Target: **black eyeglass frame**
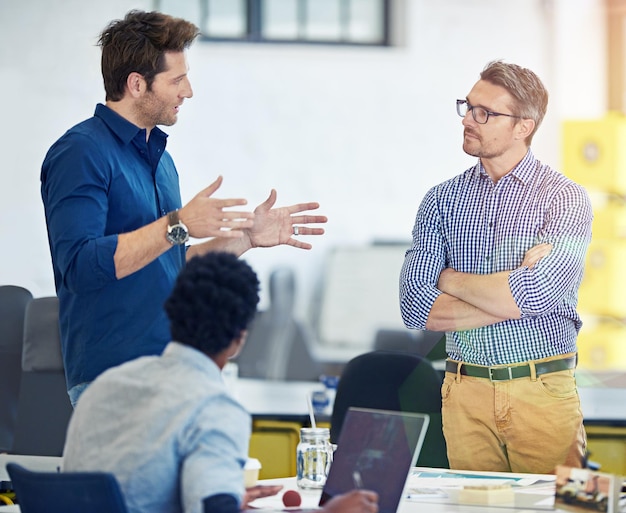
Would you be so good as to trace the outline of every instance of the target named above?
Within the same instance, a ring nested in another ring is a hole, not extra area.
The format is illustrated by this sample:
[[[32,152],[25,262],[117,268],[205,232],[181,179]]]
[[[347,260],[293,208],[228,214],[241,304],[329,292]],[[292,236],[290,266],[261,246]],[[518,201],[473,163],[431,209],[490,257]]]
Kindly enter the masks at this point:
[[[464,118],[467,112],[471,112],[474,121],[480,124],[486,124],[488,121],[490,116],[504,116],[513,118],[522,119],[522,117],[520,116],[509,114],[490,111],[482,107],[474,106],[469,103],[469,101],[461,99],[457,99],[456,102],[457,113],[460,117]],[[486,113],[486,119],[482,122],[477,119],[475,114],[474,109],[480,109]],[[465,114],[461,114],[460,107],[462,105],[466,105],[467,110]]]

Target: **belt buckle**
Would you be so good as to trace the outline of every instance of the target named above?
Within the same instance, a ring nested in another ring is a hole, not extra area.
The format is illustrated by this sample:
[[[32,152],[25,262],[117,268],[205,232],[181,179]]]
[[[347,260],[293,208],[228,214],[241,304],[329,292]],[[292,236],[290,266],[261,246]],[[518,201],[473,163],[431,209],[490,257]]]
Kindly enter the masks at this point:
[[[489,367],[488,369],[488,373],[490,381],[493,382],[504,381],[513,379],[512,372],[512,368],[510,367]],[[493,373],[494,370],[504,370],[505,368],[508,372],[508,378],[500,379],[494,378]]]

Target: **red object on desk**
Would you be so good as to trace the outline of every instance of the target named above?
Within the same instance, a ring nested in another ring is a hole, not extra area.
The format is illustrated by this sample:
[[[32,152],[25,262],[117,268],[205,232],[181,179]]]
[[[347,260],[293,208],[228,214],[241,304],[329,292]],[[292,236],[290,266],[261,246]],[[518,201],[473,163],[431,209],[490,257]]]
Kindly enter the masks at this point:
[[[297,491],[293,490],[287,490],[283,495],[282,500],[285,507],[296,507],[301,505],[301,496]]]

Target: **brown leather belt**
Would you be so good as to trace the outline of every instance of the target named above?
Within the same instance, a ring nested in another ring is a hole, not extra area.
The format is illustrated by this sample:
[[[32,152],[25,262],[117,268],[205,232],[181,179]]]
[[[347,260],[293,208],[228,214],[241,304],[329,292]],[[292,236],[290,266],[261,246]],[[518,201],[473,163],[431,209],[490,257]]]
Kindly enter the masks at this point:
[[[490,367],[461,363],[460,374],[472,377],[476,377],[488,379],[492,381],[504,381],[531,376],[530,364],[526,364],[507,366],[500,366]],[[536,375],[540,375],[555,372],[576,368],[576,356],[543,362],[534,363]],[[446,371],[456,374],[459,363],[454,361],[446,361]]]

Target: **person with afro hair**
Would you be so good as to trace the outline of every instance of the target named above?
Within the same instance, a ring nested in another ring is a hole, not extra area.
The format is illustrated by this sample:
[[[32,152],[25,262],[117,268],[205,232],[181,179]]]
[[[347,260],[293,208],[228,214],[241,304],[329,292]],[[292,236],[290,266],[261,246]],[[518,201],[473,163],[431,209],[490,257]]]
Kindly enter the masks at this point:
[[[259,299],[259,281],[253,269],[243,260],[230,253],[213,252],[190,260],[180,273],[165,306],[173,338],[160,356],[144,356],[105,371],[85,391],[75,410],[69,425],[63,459],[63,471],[103,471],[113,473],[121,486],[129,513],[238,513],[254,499],[278,493],[280,486],[256,486],[245,490],[243,471],[247,458],[251,427],[251,416],[228,390],[221,373],[228,360],[238,354],[245,342],[248,326],[255,314]],[[322,510],[328,513],[374,513],[378,511],[377,494],[366,490],[356,490],[329,501]]]

